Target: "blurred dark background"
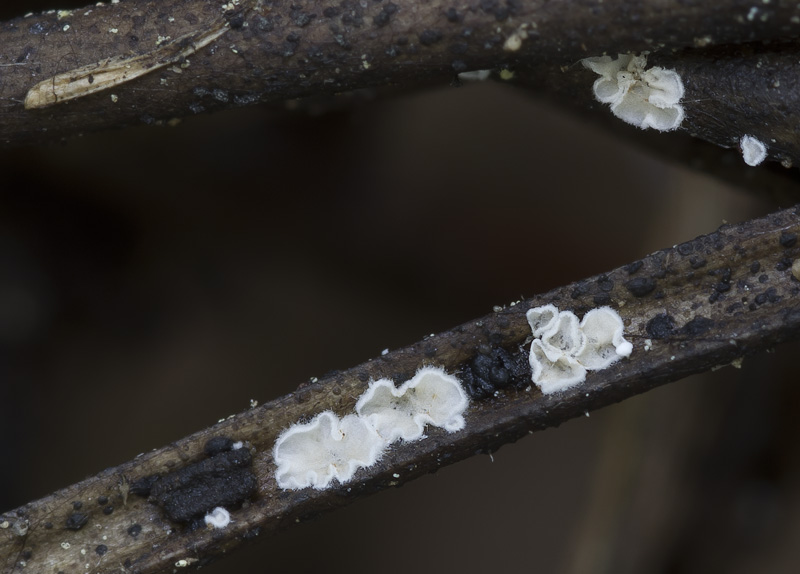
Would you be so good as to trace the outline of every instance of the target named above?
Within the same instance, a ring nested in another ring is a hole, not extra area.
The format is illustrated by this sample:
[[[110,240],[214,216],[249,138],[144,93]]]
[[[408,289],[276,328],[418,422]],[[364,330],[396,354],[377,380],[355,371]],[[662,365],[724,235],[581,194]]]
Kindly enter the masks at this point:
[[[700,174],[663,161],[626,141],[627,126],[608,134],[553,106],[505,86],[484,84],[442,89],[312,118],[253,108],[187,119],[174,128],[143,127],[76,138],[67,143],[0,152],[0,510],[10,509],[248,408],[250,399],[266,402],[329,370],[345,368],[481,315],[500,305],[627,263],[650,252],[779,207]],[[800,493],[795,346],[663,388],[504,448],[490,458],[483,455],[250,546],[209,568],[207,572],[427,572],[700,573],[797,572],[800,562]],[[39,9],[72,6],[5,1],[2,19]]]

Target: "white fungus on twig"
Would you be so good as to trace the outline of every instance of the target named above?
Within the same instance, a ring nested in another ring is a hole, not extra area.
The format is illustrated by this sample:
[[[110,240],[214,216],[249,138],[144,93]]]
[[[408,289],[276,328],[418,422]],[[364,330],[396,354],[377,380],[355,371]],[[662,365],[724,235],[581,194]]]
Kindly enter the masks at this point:
[[[646,68],[647,61],[646,52],[638,56],[631,54],[619,54],[617,59],[613,59],[609,56],[587,58],[581,61],[584,66],[601,76],[594,82],[593,91],[598,102],[609,104],[613,114],[628,123],[643,129],[652,128],[661,131],[669,131],[677,129],[683,121],[685,109],[679,104],[684,94],[684,86],[679,74],[674,70],[669,70],[659,67]]]
[[[295,424],[281,434],[275,444],[273,455],[277,467],[276,478],[279,487],[286,489],[296,489],[310,487],[324,490],[335,479],[342,483],[349,481],[358,469],[368,467],[377,462],[386,446],[385,442],[365,420],[355,415],[347,415],[340,420],[332,411],[323,411],[306,424]]]
[[[351,480],[356,471],[375,464],[391,444],[399,440],[408,441],[423,439],[426,425],[442,428],[451,433],[460,430],[466,425],[463,414],[470,402],[460,380],[437,367],[422,367],[414,377],[397,388],[390,379],[382,379],[372,382],[356,403],[356,414],[350,414],[340,419],[333,412],[325,411],[317,415],[309,422],[296,424],[287,429],[278,437],[273,450],[273,458],[277,467],[275,477],[279,487],[283,489],[299,489],[309,487],[324,489],[330,487],[335,478],[340,484]]]
[[[745,135],[741,138],[739,143],[743,158],[746,164],[750,166],[756,166],[763,162],[767,155],[767,146],[762,142],[756,138],[750,135]]]
[[[207,526],[219,529],[227,527],[232,520],[229,511],[222,507],[217,507],[212,511],[204,516],[204,521]]]
[[[629,356],[632,351],[632,344],[623,338],[623,323],[618,313],[608,306],[590,310],[579,323],[576,315],[569,311],[559,311],[553,304],[530,309],[526,314],[534,337],[531,346],[529,362],[532,370],[531,379],[546,394],[564,390],[583,382],[589,370],[599,370],[605,368],[624,356]]]
[[[463,429],[465,422],[462,414],[468,404],[468,398],[457,378],[437,368],[425,367],[417,372],[413,378],[397,388],[391,380],[383,379],[370,383],[368,389],[359,399],[356,405],[356,412],[371,424],[388,444],[400,439],[410,441],[422,438],[426,423],[452,432]]]

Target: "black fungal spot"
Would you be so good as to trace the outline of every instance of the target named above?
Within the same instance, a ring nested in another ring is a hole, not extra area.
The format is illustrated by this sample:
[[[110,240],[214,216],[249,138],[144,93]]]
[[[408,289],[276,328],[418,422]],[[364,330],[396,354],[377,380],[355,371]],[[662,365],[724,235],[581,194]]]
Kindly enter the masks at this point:
[[[204,446],[204,451],[206,455],[213,456],[219,453],[227,451],[232,449],[234,442],[231,438],[220,436],[218,437],[213,437],[206,442]]]
[[[79,530],[88,522],[89,518],[88,514],[76,513],[71,514],[67,519],[65,525],[66,529],[75,531]]]
[[[588,294],[593,290],[590,285],[586,283],[579,283],[573,290],[571,293],[571,298],[576,299]]]
[[[768,280],[769,279],[767,274],[761,274],[758,279],[759,283],[766,283]]]
[[[656,282],[651,278],[643,278],[637,278],[627,281],[624,285],[633,296],[638,297],[644,297],[656,289]]]
[[[784,271],[792,266],[792,262],[791,258],[785,257],[778,262],[775,267],[777,271]]]
[[[51,522],[46,522],[44,525],[45,529],[49,529],[48,530],[53,528],[53,523]]]
[[[693,251],[694,247],[692,243],[687,242],[681,244],[677,246],[677,250],[679,254],[684,256],[688,255]]]
[[[755,274],[759,272],[761,268],[761,266],[760,262],[756,261],[750,264],[749,270],[751,274]]]
[[[794,246],[797,242],[797,234],[788,232],[782,232],[779,239],[780,245],[787,248]]]
[[[767,302],[774,303],[778,302],[783,298],[778,295],[776,287],[769,287],[765,292],[761,293],[755,297],[755,302],[757,305],[761,305]]]
[[[132,525],[132,526],[128,528],[127,533],[134,538],[138,537],[142,530],[142,526],[137,523]]]
[[[738,302],[730,305],[726,308],[726,312],[729,313],[734,313],[743,309],[743,304]]]
[[[103,514],[105,515],[109,515],[113,513],[114,509],[114,507],[112,506],[107,506],[103,508]]]
[[[511,386],[516,379],[520,385],[527,385],[528,383],[523,375],[520,363],[506,350],[501,347],[491,347],[484,345],[478,349],[478,353],[475,357],[462,371],[462,379],[468,394],[474,399],[482,399],[493,395],[495,391]]]
[[[341,22],[346,25],[351,25],[357,27],[361,27],[363,24],[363,17],[364,9],[361,7],[360,2],[352,0],[345,0],[340,4],[342,11]]]
[[[373,20],[375,25],[380,28],[386,26],[390,22],[391,18],[398,10],[398,6],[391,1],[383,6],[382,10],[378,14]]]
[[[32,550],[30,549],[25,549],[21,554],[22,558],[26,560],[30,560],[33,554]]]
[[[72,506],[75,511],[79,510],[82,508],[83,504],[81,501],[73,501]]]
[[[237,30],[243,28],[245,20],[242,15],[237,15],[228,21],[231,29]]]
[[[611,297],[605,293],[601,293],[593,297],[593,303],[598,306],[603,306],[611,304]]]
[[[656,339],[661,339],[669,337],[672,335],[675,329],[676,325],[674,318],[665,313],[663,313],[656,316],[647,323],[646,327],[646,331],[651,338]]]
[[[425,29],[419,36],[419,40],[421,44],[425,46],[429,46],[434,44],[438,42],[443,38],[442,33],[436,30]]]
[[[229,509],[239,507],[241,503],[253,496],[256,490],[256,479],[251,469],[252,456],[248,448],[241,448],[222,452],[158,478],[154,483],[150,492],[151,500],[160,506],[171,520],[177,522],[190,523],[217,506],[221,506]]]
[[[144,497],[149,496],[151,491],[152,487],[159,478],[159,475],[151,475],[142,478],[132,483],[129,488],[129,493]]]
[[[107,503],[108,505],[108,497],[106,496],[100,496],[99,498],[98,496],[97,502],[99,506],[105,506]]]
[[[688,322],[679,330],[679,334],[691,337],[697,337],[706,333],[712,329],[714,325],[714,320],[704,317],[696,317]]]
[[[612,291],[614,287],[614,281],[610,279],[606,276],[601,276],[597,281],[597,285],[602,292],[607,293]]]
[[[100,556],[102,556],[106,554],[108,550],[107,546],[103,544],[101,544],[96,547],[95,552]]]
[[[692,256],[689,261],[691,268],[696,270],[704,267],[707,263],[707,259],[697,256]]]
[[[340,15],[341,11],[337,8],[333,7],[326,7],[323,11],[323,16],[327,18],[334,18]]]

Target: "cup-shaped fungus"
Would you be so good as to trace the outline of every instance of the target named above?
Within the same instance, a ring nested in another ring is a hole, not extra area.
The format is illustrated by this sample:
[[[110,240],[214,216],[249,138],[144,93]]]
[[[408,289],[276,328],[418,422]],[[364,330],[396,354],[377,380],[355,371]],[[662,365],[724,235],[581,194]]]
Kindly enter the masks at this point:
[[[586,338],[586,345],[576,359],[589,370],[597,370],[605,368],[622,357],[631,355],[632,349],[632,344],[623,338],[623,323],[618,313],[609,307],[601,307],[590,311],[585,315],[580,325],[582,331]]]
[[[372,382],[356,404],[356,412],[370,424],[388,444],[399,440],[412,441],[422,438],[426,424],[443,428],[451,433],[464,427],[463,413],[468,405],[468,398],[459,380],[442,369],[431,367],[423,367],[414,377],[397,388],[391,380],[383,379]]]
[[[592,84],[595,97],[599,102],[609,104],[613,114],[628,123],[643,129],[652,128],[662,131],[669,131],[677,129],[683,121],[684,111],[680,101],[684,94],[684,86],[677,71],[656,67],[645,69],[647,61],[646,55],[620,54],[616,60],[609,56],[595,57],[582,60],[584,66],[601,76]]]
[[[586,369],[574,358],[565,353],[553,359],[547,356],[544,345],[540,339],[534,339],[531,346],[530,359],[529,359],[532,371],[532,379],[541,389],[543,393],[547,394],[567,389],[584,381],[586,377]]]
[[[623,337],[623,322],[618,313],[609,307],[594,309],[588,312],[581,323],[571,311],[560,311],[551,304],[529,310],[527,314],[534,338],[531,344],[529,360],[532,380],[546,394],[564,390],[583,382],[589,370],[597,370],[605,368],[620,358],[632,354],[632,345]]]
[[[365,420],[355,415],[347,415],[340,420],[333,412],[323,411],[306,424],[295,424],[281,434],[275,444],[273,455],[277,468],[275,475],[279,487],[286,489],[298,489],[311,486],[316,489],[326,489],[335,478],[342,484],[351,479],[359,468],[372,466],[380,457],[387,444]]]

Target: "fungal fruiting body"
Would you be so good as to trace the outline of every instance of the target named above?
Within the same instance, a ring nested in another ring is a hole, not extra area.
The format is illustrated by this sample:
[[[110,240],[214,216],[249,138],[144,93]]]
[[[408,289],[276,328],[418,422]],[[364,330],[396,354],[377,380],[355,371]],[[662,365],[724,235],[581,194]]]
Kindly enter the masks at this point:
[[[340,420],[333,412],[326,411],[317,415],[308,423],[294,425],[282,433],[276,442],[274,450],[274,459],[277,466],[276,477],[279,487],[287,489],[297,489],[311,486],[318,489],[327,488],[335,478],[342,483],[348,481],[359,468],[372,466],[379,459],[386,445],[376,431],[363,419],[355,415],[348,415]]]
[[[589,311],[579,323],[576,315],[569,311],[559,311],[553,304],[530,309],[526,315],[533,333],[529,360],[532,371],[532,380],[546,394],[564,390],[584,381],[589,370],[599,370],[607,367],[622,357],[631,355],[632,344],[624,339],[622,320],[617,312],[606,306]]]
[[[628,123],[643,129],[652,128],[662,131],[669,131],[677,129],[683,121],[684,111],[680,103],[684,93],[684,86],[678,73],[674,70],[669,70],[659,67],[646,68],[646,55],[620,54],[616,60],[609,56],[595,57],[582,60],[583,65],[601,76],[594,82],[593,89],[595,97],[599,102],[609,104],[613,114]]]
[[[750,166],[756,166],[763,162],[767,155],[767,148],[765,144],[753,136],[745,135],[740,139],[740,147],[745,163]]]
[[[423,439],[426,425],[436,426],[453,433],[466,425],[463,414],[468,406],[468,398],[459,380],[442,369],[433,367],[424,367],[411,379],[397,388],[389,378],[372,382],[356,403],[356,414],[348,414],[340,420],[337,415],[329,411],[321,412],[308,423],[292,425],[279,436],[272,452],[277,469],[275,475],[279,487],[283,489],[299,489],[309,487],[320,489],[328,488],[335,478],[340,484],[349,481],[358,469],[371,466],[377,462],[391,444],[399,440],[410,441]]]
[[[468,404],[468,400],[461,384],[455,376],[445,374],[441,369],[426,367],[417,372],[413,378],[397,388],[391,380],[383,379],[370,383],[369,387],[356,404],[356,412],[370,424],[388,444],[399,440],[412,441],[422,438],[426,424],[442,428],[450,432],[463,429],[465,422],[462,414]]]
[[[224,507],[216,507],[204,517],[205,524],[209,527],[217,528],[218,529],[227,527],[232,520],[229,512]]]

